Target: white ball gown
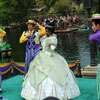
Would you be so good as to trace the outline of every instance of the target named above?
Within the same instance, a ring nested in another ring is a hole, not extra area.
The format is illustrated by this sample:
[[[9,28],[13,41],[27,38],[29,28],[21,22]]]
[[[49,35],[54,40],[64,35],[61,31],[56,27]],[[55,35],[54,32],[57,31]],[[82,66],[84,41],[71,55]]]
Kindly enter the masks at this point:
[[[51,96],[59,98],[61,100],[66,100],[74,98],[80,95],[80,92],[75,80],[74,76],[71,72],[65,59],[60,55],[54,51],[57,45],[57,40],[56,35],[52,34],[54,35],[52,35],[48,37],[45,36],[40,39],[43,49],[30,64],[29,70],[27,74],[23,83],[23,88],[21,94],[21,96],[27,100],[42,100],[47,97]]]

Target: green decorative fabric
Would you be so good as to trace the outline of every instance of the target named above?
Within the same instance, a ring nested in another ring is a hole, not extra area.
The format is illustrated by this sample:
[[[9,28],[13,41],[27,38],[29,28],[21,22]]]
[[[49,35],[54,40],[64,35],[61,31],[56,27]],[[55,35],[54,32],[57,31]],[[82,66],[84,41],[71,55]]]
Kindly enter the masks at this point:
[[[8,50],[12,47],[11,46],[10,44],[7,44],[1,47],[0,48],[2,50]]]
[[[1,29],[5,31],[5,28],[1,26],[0,25],[0,29]]]
[[[6,42],[4,42],[3,38],[0,38],[0,49],[2,50],[7,49],[8,51],[11,47],[11,45],[10,44],[6,44]]]
[[[1,48],[6,44],[3,39],[4,38],[0,38],[0,48]]]

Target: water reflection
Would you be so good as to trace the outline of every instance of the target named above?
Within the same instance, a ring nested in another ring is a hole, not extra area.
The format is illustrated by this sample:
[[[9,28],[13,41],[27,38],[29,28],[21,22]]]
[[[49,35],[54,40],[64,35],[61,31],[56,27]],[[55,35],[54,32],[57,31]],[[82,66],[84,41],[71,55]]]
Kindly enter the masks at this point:
[[[89,64],[90,64],[90,50],[88,36],[89,36],[89,32],[87,31],[82,31],[84,32],[79,32],[65,33],[61,33],[57,34],[58,36],[58,42],[59,40],[58,44],[58,48],[57,50],[63,57],[64,55],[64,57],[69,63],[71,62],[75,62],[76,60],[80,60],[81,62],[81,66],[83,67]]]
[[[65,59],[69,61],[70,62],[75,62],[78,58],[78,54],[79,56],[78,51],[78,42],[76,36],[75,38],[75,34],[69,33],[59,33],[58,35],[57,33],[58,39],[58,46],[57,50],[61,55],[65,57]]]
[[[58,41],[57,52],[61,54],[69,63],[71,62],[75,62],[76,60],[80,60],[81,62],[81,66],[83,67],[89,64],[90,62],[90,58],[89,41],[88,39],[89,33],[85,31],[81,32],[77,32],[67,33],[57,33]],[[20,62],[24,62],[25,58],[25,43],[23,44],[19,44],[19,39],[22,33],[25,29],[26,28],[20,28],[22,29],[18,28],[20,29],[15,29],[7,30],[7,38],[9,43],[11,44],[12,48],[12,59],[15,61]]]

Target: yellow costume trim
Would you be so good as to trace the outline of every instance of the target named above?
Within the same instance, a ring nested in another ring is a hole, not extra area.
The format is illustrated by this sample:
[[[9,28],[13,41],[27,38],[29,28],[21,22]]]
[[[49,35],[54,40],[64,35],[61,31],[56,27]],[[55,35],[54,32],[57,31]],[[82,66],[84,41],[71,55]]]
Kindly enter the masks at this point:
[[[25,36],[25,30],[22,34],[22,36],[20,38],[19,43],[23,43],[27,41],[29,39]],[[44,27],[40,25],[39,24],[39,29],[41,30],[37,31],[40,33],[40,37],[43,37],[41,36],[45,35],[46,32]],[[30,30],[31,36],[34,31],[33,29],[31,32]],[[27,35],[28,33],[28,32],[26,33]]]
[[[5,74],[9,72],[12,68],[12,65],[7,71],[3,72],[1,72],[1,74]]]
[[[0,67],[4,67],[10,65],[12,63],[9,63],[5,64],[0,64]]]
[[[21,70],[17,67],[13,64],[15,64],[18,65],[22,67],[25,67],[25,63],[16,63],[13,61],[10,62],[12,63],[3,63],[5,64],[1,63],[0,66],[2,68],[11,64],[10,68],[4,72],[2,72],[2,74],[6,74],[7,73],[11,70],[11,73],[13,73],[14,69],[13,71],[13,67],[19,71],[23,73],[25,73],[25,72]],[[76,74],[77,74],[78,77],[80,74],[81,73],[77,71],[80,71],[78,69],[80,66],[80,62],[75,62],[77,63],[68,64],[69,68],[72,67],[76,66],[76,68],[72,71]]]
[[[19,71],[23,73],[25,73],[25,72],[21,70],[14,65],[14,69],[15,68]]]
[[[25,63],[14,63],[22,67],[25,67]]]

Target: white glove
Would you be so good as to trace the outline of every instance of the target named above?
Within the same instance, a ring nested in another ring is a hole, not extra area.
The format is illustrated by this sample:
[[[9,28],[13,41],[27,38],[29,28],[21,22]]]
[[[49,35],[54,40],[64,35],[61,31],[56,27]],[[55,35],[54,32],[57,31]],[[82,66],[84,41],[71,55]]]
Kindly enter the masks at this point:
[[[53,45],[50,46],[51,51],[53,51],[57,48]]]
[[[40,33],[38,32],[35,33],[36,39],[35,43],[38,44],[39,44],[39,39]]]

